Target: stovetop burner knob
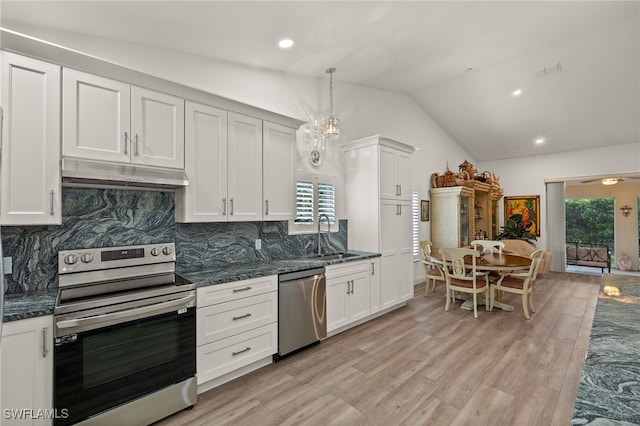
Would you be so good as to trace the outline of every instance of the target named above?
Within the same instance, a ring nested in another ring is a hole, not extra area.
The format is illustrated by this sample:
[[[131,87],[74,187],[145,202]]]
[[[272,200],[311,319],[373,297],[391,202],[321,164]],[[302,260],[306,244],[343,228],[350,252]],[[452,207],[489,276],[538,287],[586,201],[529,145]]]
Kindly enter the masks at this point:
[[[164,247],[162,251],[164,255],[168,255],[172,254],[172,251],[171,247],[167,246],[168,247]]]
[[[65,264],[70,265],[76,264],[78,260],[78,256],[73,254],[70,254],[66,256],[65,255],[64,260]]]
[[[84,263],[89,263],[93,261],[94,260],[94,256],[90,253],[85,253],[81,255],[81,261]]]
[[[153,247],[150,252],[152,256],[158,256],[160,253],[160,251],[158,247]]]

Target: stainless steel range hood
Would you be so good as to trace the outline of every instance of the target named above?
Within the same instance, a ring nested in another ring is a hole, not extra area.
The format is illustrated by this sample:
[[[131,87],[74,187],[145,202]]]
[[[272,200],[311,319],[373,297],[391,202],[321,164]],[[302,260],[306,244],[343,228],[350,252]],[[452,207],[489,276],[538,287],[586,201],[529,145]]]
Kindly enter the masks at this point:
[[[95,187],[119,187],[131,189],[145,189],[168,190],[186,186],[190,183],[184,170],[103,162],[67,157],[62,158],[62,182],[64,186]]]

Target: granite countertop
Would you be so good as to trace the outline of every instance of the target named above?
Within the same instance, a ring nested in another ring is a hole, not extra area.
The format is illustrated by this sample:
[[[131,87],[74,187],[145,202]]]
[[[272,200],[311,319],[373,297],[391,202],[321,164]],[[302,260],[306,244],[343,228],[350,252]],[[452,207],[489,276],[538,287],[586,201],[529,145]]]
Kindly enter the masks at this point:
[[[578,392],[572,425],[640,424],[640,277],[608,274],[604,274],[591,331],[589,344]]]
[[[202,269],[204,268],[192,269],[178,265],[177,270],[180,275],[194,283],[199,287],[219,284],[270,275],[292,272],[346,262],[377,257],[381,254],[356,251],[348,251],[352,256],[340,259],[322,260],[310,258],[303,258],[276,260],[264,262],[233,264],[212,268]],[[5,296],[3,321],[6,322],[53,314],[58,288],[50,288],[45,290],[31,292],[11,294]]]
[[[54,314],[53,313],[58,291],[57,287],[50,289],[5,295],[5,299],[3,317],[3,322],[7,322]]]
[[[185,278],[201,287],[235,281],[304,270],[352,261],[361,260],[369,258],[379,257],[381,254],[356,251],[349,251],[351,256],[342,259],[322,260],[311,258],[286,259],[263,262],[232,264],[211,268],[203,269],[204,268],[192,269],[182,267],[178,267],[178,273]]]

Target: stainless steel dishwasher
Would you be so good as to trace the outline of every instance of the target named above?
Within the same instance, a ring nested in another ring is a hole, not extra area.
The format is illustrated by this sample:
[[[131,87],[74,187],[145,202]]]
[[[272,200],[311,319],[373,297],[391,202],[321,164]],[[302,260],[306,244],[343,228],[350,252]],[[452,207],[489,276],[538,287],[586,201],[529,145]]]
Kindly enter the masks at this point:
[[[275,360],[319,341],[327,336],[326,301],[326,288],[325,267],[294,272],[279,275],[278,305],[278,353],[273,356]]]

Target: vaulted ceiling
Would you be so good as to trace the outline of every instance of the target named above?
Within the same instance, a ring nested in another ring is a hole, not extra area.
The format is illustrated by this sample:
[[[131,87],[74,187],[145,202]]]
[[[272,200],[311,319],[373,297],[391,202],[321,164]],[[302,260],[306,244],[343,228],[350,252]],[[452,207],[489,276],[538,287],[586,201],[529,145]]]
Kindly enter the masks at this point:
[[[496,1],[445,2],[433,1],[278,1],[20,1],[2,0],[2,26],[19,31],[37,27],[81,33],[87,35],[177,51],[323,79],[328,66],[336,67],[335,81],[406,93],[415,100],[479,161],[640,142],[640,3],[633,1]],[[277,41],[289,37],[296,43],[288,51],[277,48]],[[533,142],[540,137],[546,140],[542,145]],[[515,89],[522,90],[519,96],[512,95]]]

